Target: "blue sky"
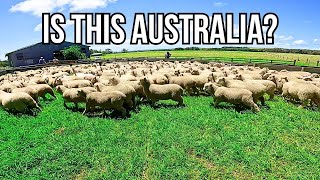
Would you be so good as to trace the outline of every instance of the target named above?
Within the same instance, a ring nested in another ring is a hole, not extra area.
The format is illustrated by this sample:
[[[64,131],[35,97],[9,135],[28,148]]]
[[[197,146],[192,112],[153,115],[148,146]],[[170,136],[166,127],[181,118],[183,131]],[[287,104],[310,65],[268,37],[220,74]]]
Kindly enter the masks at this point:
[[[320,3],[316,0],[308,1],[299,1],[295,0],[289,1],[270,0],[266,1],[246,0],[220,0],[216,1],[208,0],[189,1],[183,0],[109,0],[12,0],[1,2],[0,11],[0,20],[2,24],[0,38],[1,42],[0,49],[0,59],[4,59],[6,53],[34,43],[40,42],[42,34],[39,24],[41,23],[41,13],[46,12],[63,12],[68,18],[70,12],[100,12],[111,13],[120,12],[126,15],[127,21],[125,28],[127,32],[127,38],[129,38],[131,30],[134,13],[141,12],[147,13],[162,12],[164,13],[171,12],[177,13],[182,12],[196,12],[209,14],[221,12],[222,13],[231,12],[237,14],[241,12],[249,13],[256,12],[264,14],[268,12],[273,12],[277,14],[279,18],[279,26],[276,33],[275,47],[294,48],[320,49],[320,20],[318,12]],[[110,48],[115,51],[119,51],[124,48],[131,50],[144,49],[152,49],[172,47],[177,47],[182,45],[169,46],[164,44],[156,46],[129,46],[129,40],[121,46],[114,45],[96,46],[91,47],[95,49],[103,49]],[[67,34],[67,40],[73,41],[73,24],[65,27]]]

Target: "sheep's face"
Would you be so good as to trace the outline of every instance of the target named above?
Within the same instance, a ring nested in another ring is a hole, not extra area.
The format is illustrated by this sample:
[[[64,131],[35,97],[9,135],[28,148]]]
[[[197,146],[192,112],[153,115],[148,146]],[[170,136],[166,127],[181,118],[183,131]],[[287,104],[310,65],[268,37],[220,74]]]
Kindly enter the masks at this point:
[[[151,83],[150,82],[147,78],[144,78],[140,80],[139,85],[146,86],[150,86]]]
[[[222,86],[226,86],[226,79],[224,78],[220,78],[217,83],[218,85]]]
[[[77,95],[81,97],[86,98],[86,93],[82,90],[78,90],[78,91]]]
[[[209,93],[211,92],[213,88],[212,87],[212,83],[206,83],[204,86],[203,90]]]

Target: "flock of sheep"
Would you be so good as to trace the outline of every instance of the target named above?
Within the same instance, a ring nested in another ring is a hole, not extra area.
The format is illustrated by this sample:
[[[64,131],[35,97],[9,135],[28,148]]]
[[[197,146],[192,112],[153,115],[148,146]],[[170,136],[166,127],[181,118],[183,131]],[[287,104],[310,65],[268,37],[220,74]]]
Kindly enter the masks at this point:
[[[14,73],[0,76],[0,103],[3,108],[10,111],[26,112],[31,109],[36,108],[41,109],[38,104],[39,97],[46,98],[47,93],[55,98],[54,89],[63,95],[64,100],[64,104],[67,108],[67,103],[74,103],[77,109],[79,103],[85,103],[86,107],[84,113],[93,112],[98,108],[104,110],[115,110],[121,113],[122,117],[126,116],[128,112],[136,107],[136,105],[142,101],[150,101],[154,106],[157,101],[170,99],[177,102],[179,106],[184,106],[183,95],[212,95],[214,99],[214,105],[218,106],[220,102],[226,102],[250,108],[255,112],[260,112],[260,106],[265,104],[265,97],[272,101],[276,93],[290,100],[300,102],[302,107],[315,105],[320,109],[320,80],[319,75],[301,71],[290,72],[285,70],[279,71],[271,70],[264,68],[244,66],[234,66],[226,64],[212,62],[207,64],[187,61],[183,62],[172,62],[162,61],[152,62],[144,61],[142,62],[123,62],[85,65],[73,65],[50,67],[45,67],[41,69]],[[261,101],[261,105],[256,104]]]

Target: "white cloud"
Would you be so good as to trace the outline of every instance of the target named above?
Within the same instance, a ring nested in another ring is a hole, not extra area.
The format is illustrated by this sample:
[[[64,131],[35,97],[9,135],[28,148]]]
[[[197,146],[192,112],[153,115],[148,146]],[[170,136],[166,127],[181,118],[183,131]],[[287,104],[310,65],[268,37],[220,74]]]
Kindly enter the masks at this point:
[[[214,2],[213,5],[215,7],[222,7],[227,5],[227,3],[221,2]]]
[[[313,43],[319,45],[320,45],[320,39],[314,39]]]
[[[67,19],[66,24],[62,25],[61,24],[62,28],[64,28],[65,29],[70,26],[74,25],[74,21],[68,20]],[[37,25],[34,29],[35,33],[36,32],[42,31],[42,23],[41,23]]]
[[[306,41],[302,40],[297,40],[292,43],[294,45],[306,45],[307,44]]]
[[[294,40],[294,37],[292,36],[287,36],[283,35],[277,36],[278,35],[275,36],[277,40],[282,41],[289,41]]]
[[[36,16],[41,17],[42,13],[50,13],[57,10],[65,9],[69,8],[69,11],[73,11],[91,10],[105,7],[110,3],[116,2],[118,0],[65,0],[25,0],[15,5],[10,8],[10,12],[17,12],[30,13]]]

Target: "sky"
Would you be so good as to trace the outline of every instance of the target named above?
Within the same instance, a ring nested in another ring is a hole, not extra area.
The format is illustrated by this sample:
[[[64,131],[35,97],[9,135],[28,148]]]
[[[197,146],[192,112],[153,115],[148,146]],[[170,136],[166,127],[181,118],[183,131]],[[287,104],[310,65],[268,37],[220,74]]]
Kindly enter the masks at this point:
[[[0,39],[0,60],[5,59],[5,54],[26,46],[36,43],[41,42],[42,37],[41,24],[42,18],[41,13],[50,13],[61,12],[68,18],[70,12],[103,13],[123,13],[126,17],[127,23],[124,27],[127,32],[127,38],[130,37],[134,14],[139,13],[205,13],[209,15],[213,13],[234,13],[236,21],[239,13],[260,13],[263,15],[269,12],[277,14],[279,18],[279,26],[275,33],[275,44],[269,47],[316,49],[320,49],[320,19],[318,13],[320,2],[316,0],[302,1],[294,0],[290,1],[278,0],[259,1],[253,0],[199,0],[197,1],[175,0],[82,0],[12,0],[1,2],[0,11],[1,30]],[[181,44],[171,45],[162,44],[157,46],[153,45],[129,45],[129,38],[123,45],[92,45],[91,49],[105,49],[109,48],[115,51],[120,51],[124,48],[131,50],[155,49],[181,47]],[[69,23],[64,27],[67,35],[66,40],[73,42],[73,24]],[[212,45],[208,47],[220,47]],[[237,27],[237,21],[234,26]]]

